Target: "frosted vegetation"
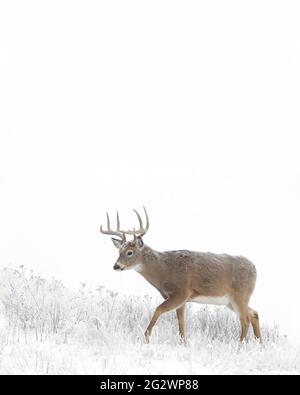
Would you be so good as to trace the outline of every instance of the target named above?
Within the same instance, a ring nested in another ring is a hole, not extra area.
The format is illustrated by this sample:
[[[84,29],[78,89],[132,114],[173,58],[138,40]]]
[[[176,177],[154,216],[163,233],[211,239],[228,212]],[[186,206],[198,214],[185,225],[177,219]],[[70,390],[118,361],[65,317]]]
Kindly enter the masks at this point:
[[[276,374],[281,373],[300,374],[300,350],[289,343],[287,339],[280,334],[276,325],[262,327],[263,345],[257,343],[250,332],[248,341],[241,345],[238,341],[240,330],[238,319],[229,311],[224,308],[209,308],[199,305],[187,307],[187,329],[188,347],[180,345],[175,314],[171,312],[161,317],[154,331],[149,345],[144,344],[143,333],[160,298],[154,299],[147,296],[141,297],[120,295],[101,287],[96,290],[91,290],[84,285],[76,292],[65,287],[63,283],[55,279],[47,280],[22,267],[16,269],[8,268],[0,270],[0,374],[170,374],[174,373],[191,374]]]

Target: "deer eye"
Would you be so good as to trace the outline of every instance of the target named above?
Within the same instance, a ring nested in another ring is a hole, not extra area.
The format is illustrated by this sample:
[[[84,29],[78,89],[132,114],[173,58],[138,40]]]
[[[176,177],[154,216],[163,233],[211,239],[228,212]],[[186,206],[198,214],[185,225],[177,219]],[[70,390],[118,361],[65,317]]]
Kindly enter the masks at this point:
[[[129,250],[128,252],[127,250],[127,256],[129,257],[133,255],[133,251]]]

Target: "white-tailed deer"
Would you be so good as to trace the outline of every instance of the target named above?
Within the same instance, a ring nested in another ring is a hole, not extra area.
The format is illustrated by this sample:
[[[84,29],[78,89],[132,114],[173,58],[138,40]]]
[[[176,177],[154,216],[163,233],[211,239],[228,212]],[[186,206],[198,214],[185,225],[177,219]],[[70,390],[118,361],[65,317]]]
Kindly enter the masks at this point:
[[[161,314],[172,310],[176,310],[179,326],[179,334],[185,343],[184,307],[186,302],[195,302],[205,304],[225,305],[238,315],[241,323],[241,342],[245,338],[251,322],[256,338],[260,338],[260,331],[258,313],[249,307],[248,304],[256,283],[256,270],[254,264],[244,257],[227,255],[180,250],[161,252],[156,251],[144,244],[142,237],[146,234],[149,227],[149,219],[145,207],[146,224],[144,228],[140,214],[135,210],[139,223],[139,230],[121,230],[119,216],[117,212],[117,227],[116,231],[111,230],[109,217],[107,213],[107,230],[100,229],[101,233],[115,236],[119,239],[112,238],[113,243],[119,250],[119,257],[113,268],[118,271],[134,269],[161,293],[165,301],[157,307],[145,333],[147,343],[153,327]],[[133,240],[126,241],[126,234],[134,236]]]

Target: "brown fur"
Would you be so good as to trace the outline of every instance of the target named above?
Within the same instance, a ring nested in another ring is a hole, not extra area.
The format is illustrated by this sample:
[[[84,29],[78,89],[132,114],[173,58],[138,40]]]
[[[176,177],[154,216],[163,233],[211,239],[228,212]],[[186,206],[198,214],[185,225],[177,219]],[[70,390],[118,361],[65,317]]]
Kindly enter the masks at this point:
[[[178,319],[180,336],[185,343],[184,318],[184,306],[186,302],[190,302],[198,296],[221,297],[227,295],[230,300],[227,306],[238,314],[241,324],[241,342],[246,337],[250,322],[253,328],[256,337],[260,338],[259,320],[257,312],[251,309],[248,304],[256,283],[256,270],[254,264],[244,257],[240,256],[232,256],[225,254],[218,254],[195,252],[184,250],[161,252],[156,251],[145,245],[140,237],[133,240],[119,245],[120,256],[113,268],[122,270],[134,268],[151,284],[159,291],[165,300],[157,308],[151,320],[145,333],[146,342],[148,341],[153,327],[161,314],[176,309]],[[133,252],[131,256],[127,255],[129,250]]]

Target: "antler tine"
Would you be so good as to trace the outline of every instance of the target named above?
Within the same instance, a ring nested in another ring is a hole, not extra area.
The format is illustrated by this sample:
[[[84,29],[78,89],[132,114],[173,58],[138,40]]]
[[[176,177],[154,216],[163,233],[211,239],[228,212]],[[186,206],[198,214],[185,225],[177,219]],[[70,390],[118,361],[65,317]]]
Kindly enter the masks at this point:
[[[107,229],[110,230],[110,220],[108,212],[106,212],[107,222]]]
[[[149,217],[145,207],[144,205],[143,207],[146,219],[146,224],[145,233],[148,231],[150,223],[149,222]]]
[[[140,230],[143,229],[143,223],[141,217],[138,212],[137,210],[133,209],[133,210],[136,214],[138,218],[140,229]],[[135,232],[135,227],[134,230]]]
[[[121,230],[120,229],[120,223],[119,214],[117,210],[117,232],[120,232],[121,236],[120,236],[123,242],[126,242],[126,238],[125,233]]]
[[[103,230],[103,225],[100,226],[100,232],[104,234],[111,234],[109,233],[110,231],[110,222],[108,212],[106,212],[107,222],[107,231]]]
[[[117,231],[120,231],[120,223],[118,210],[117,212]]]

